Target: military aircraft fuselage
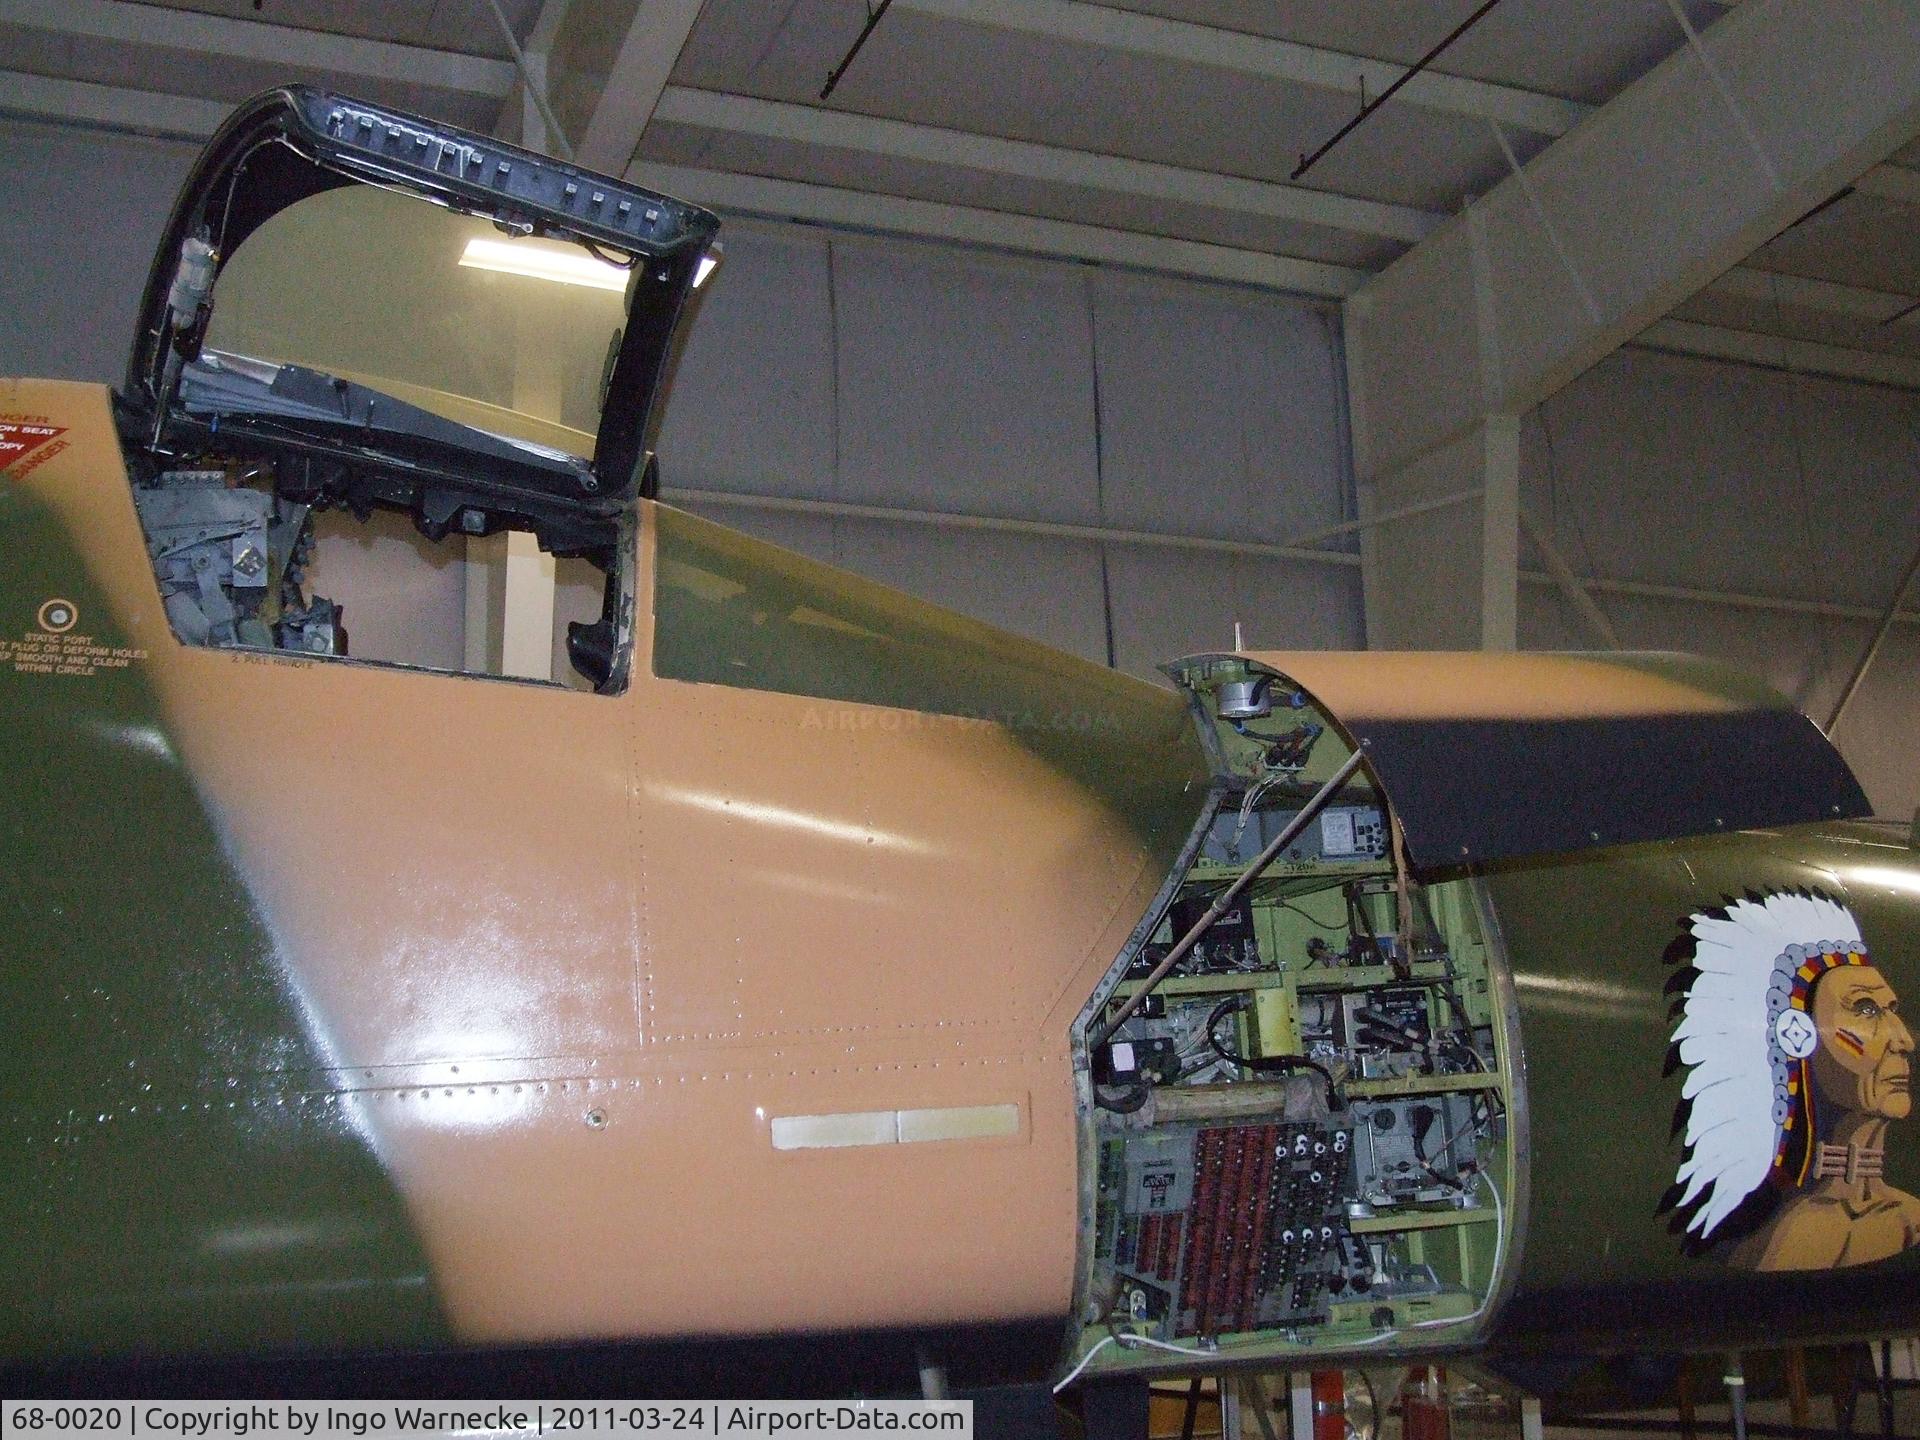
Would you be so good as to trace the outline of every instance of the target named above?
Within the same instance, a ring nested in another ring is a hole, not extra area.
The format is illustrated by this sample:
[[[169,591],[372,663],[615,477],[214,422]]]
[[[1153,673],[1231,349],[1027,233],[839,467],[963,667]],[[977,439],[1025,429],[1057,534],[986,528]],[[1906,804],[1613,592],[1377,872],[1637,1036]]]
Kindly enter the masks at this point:
[[[64,448],[0,490],[6,873],[6,1269],[27,1296],[6,1321],[8,1351],[615,1337],[854,1327],[1064,1314],[1074,1269],[1075,1123],[1067,1029],[1166,876],[1206,789],[1190,722],[1176,696],[1052,655],[1058,691],[982,677],[978,716],[921,715],[834,700],[658,679],[641,648],[625,694],[179,644],[161,611],[103,388],[9,383],[0,412],[47,416]],[[772,1129],[781,1117],[909,1112],[936,1129],[975,1107],[1011,1107],[989,1137],[782,1151]],[[56,634],[37,617],[56,599],[77,618]],[[656,509],[646,505],[638,545],[651,558]]]
[[[1164,887],[1208,797],[1207,766],[1178,696],[1001,638],[952,664],[982,675],[970,717],[659,678],[649,665],[651,570],[663,507],[639,507],[637,663],[623,695],[354,662],[185,646],[167,629],[102,388],[11,381],[0,414],[61,433],[0,488],[0,673],[6,861],[4,1258],[8,1359],[524,1343],[1069,1320],[1079,1242],[1075,1019]],[[1815,889],[1850,903],[1889,982],[1910,988],[1920,870],[1904,832],[1833,824],[1639,845],[1498,867],[1477,878],[1514,1008],[1524,1126],[1503,1301],[1478,1338],[1509,1349],[1757,1341],[1877,1329],[1913,1307],[1914,1250],[1867,1267],[1760,1274],[1689,1252],[1655,1211],[1675,1172],[1668,951],[1686,915],[1746,893]],[[1893,1124],[1886,1184],[1913,1186],[1913,1152]]]
[[[1187,657],[1155,685],[989,627],[658,503],[643,451],[654,388],[716,223],[701,211],[444,127],[298,87],[248,104],[211,144],[162,242],[126,387],[0,379],[0,1289],[0,1366],[443,1351],[476,1358],[606,1343],[921,1335],[936,1363],[975,1334],[1025,1337],[995,1373],[1142,1377],[1480,1349],[1511,1357],[1795,1342],[1920,1328],[1920,1150],[1911,1113],[1920,863],[1907,829],[1867,822],[1858,783],[1807,719],[1756,681],[1687,657],[1222,653]],[[565,679],[522,678],[360,656],[347,639],[379,591],[346,606],[314,592],[315,517],[408,516],[429,569],[506,530],[592,572],[598,613],[555,636]],[[488,325],[495,305],[527,334],[557,307],[594,343],[576,355],[443,352]],[[390,336],[398,299],[426,285],[463,325]],[[343,224],[396,262],[329,271]]]

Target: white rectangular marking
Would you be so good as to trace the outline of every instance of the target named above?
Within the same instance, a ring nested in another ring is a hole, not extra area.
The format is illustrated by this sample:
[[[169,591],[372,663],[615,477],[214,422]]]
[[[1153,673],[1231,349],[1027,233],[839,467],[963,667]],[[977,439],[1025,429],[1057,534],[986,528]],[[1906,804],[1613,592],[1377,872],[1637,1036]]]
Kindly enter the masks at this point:
[[[898,1112],[898,1132],[901,1143],[942,1140],[979,1139],[1017,1135],[1020,1127],[1020,1106],[1008,1103],[996,1105],[905,1110]]]
[[[858,1147],[895,1143],[897,1138],[897,1112],[890,1111],[844,1112],[835,1114],[776,1117],[771,1121],[772,1145],[779,1150]]]
[[[928,1108],[776,1117],[771,1121],[771,1143],[778,1150],[866,1147],[916,1142],[997,1138],[1017,1135],[1020,1130],[1020,1105],[1010,1103],[996,1105]]]

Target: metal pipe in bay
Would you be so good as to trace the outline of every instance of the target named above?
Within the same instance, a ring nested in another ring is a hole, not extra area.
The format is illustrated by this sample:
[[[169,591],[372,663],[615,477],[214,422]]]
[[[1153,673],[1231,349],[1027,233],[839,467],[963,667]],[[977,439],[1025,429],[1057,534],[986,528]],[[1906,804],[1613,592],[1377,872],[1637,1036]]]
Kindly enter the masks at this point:
[[[1277,1081],[1253,1081],[1185,1087],[1173,1086],[1156,1087],[1149,1102],[1153,1124],[1279,1116],[1286,1110],[1294,1081]],[[1309,1095],[1318,1095],[1318,1081],[1310,1074],[1303,1074],[1297,1080]]]
[[[1736,1440],[1747,1440],[1747,1392],[1742,1357],[1739,1352],[1730,1352],[1727,1358],[1727,1369],[1723,1379],[1728,1391],[1733,1431]]]
[[[1303,155],[1289,178],[1297,181],[1327,153],[1389,100],[1406,84],[1421,73],[1496,6],[1501,0],[1486,0],[1371,102],[1365,103],[1355,117],[1342,127],[1310,155]]]
[[[1362,763],[1363,755],[1357,748],[1230,886],[1226,888],[1153,969],[1115,1017],[1096,1033],[1091,1047],[1101,1047],[1131,1017],[1161,980],[1189,953],[1211,926],[1305,828],[1354,774]]]

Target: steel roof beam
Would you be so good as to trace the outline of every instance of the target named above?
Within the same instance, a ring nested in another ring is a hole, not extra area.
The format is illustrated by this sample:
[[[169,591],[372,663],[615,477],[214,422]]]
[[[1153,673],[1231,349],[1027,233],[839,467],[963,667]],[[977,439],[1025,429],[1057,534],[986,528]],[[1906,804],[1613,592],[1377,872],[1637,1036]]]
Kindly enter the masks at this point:
[[[200,141],[210,136],[232,111],[231,105],[209,100],[42,76],[13,71],[0,71],[0,113],[62,123],[91,125],[110,130]]]
[[[300,67],[340,75],[414,84],[457,92],[504,98],[515,80],[514,66],[508,61],[383,40],[377,40],[121,0],[0,0],[0,23],[76,39],[93,39]]]
[[[659,119],[700,128],[953,166],[996,174],[1251,214],[1413,243],[1432,232],[1445,218],[1419,209],[1304,188],[817,107],[669,85],[655,113]]]
[[[1365,272],[1332,264],[1090,225],[785,180],[642,162],[628,169],[628,178],[730,214],[819,223],[857,230],[935,240],[1036,256],[1074,259],[1145,271],[1331,298],[1347,295],[1367,278]]]
[[[577,161],[588,168],[616,174],[628,166],[642,134],[654,114],[672,70],[703,8],[704,0],[641,0],[620,46],[578,148]]]
[[[1883,324],[1920,304],[1920,296],[1884,291],[1761,269],[1745,264],[1726,273],[1706,287],[1706,294],[1778,305]]]
[[[1920,390],[1920,356],[1868,351],[1779,335],[1666,318],[1645,329],[1630,342],[1636,348],[1720,359],[1791,372],[1881,385],[1908,390]]]
[[[1854,181],[1852,188],[1859,193],[1911,205],[1920,205],[1920,172],[1891,164],[1883,164],[1874,167]]]
[[[525,48],[531,53],[550,54],[562,26],[565,22],[571,8],[572,0],[545,0],[528,35]]]
[[[1366,272],[1349,267],[1188,240],[840,188],[685,167],[645,164],[629,168],[628,178],[734,214],[805,221],[1043,257],[1062,257],[1130,269],[1326,298],[1345,297],[1367,279]],[[77,121],[128,132],[204,141],[226,119],[231,107],[216,101],[0,71],[0,112],[67,123]]]
[[[1350,97],[1377,94],[1403,75],[1408,67],[1334,50],[1074,0],[895,0],[896,9],[1032,36],[1068,41],[1163,61],[1188,63],[1332,91]],[[1573,128],[1592,108],[1580,102],[1511,86],[1427,70],[1409,82],[1393,102],[1429,112],[1487,118],[1537,134],[1557,136]]]
[[[559,130],[558,124],[549,127],[546,115],[552,112],[553,67],[550,62],[555,39],[571,8],[572,0],[545,0],[522,48],[526,68],[542,82],[542,97],[537,102],[530,92],[525,74],[517,74],[513,85],[501,105],[492,129],[493,135],[525,142],[535,139],[547,141],[546,130]],[[562,144],[570,144],[570,138],[561,132],[559,138]],[[535,144],[530,148],[545,149],[547,145]]]
[[[1860,0],[1849,26],[1836,30],[1824,0],[1764,0],[1738,6],[1701,36],[1783,182],[1772,186],[1691,49],[1681,49],[1526,167],[1530,187],[1569,249],[1564,260],[1554,252],[1527,188],[1511,178],[1372,279],[1347,306],[1350,371],[1369,411],[1357,461],[1364,475],[1386,474],[1472,428],[1486,412],[1520,414],[1720,276],[1806,211],[1872,168],[1920,130],[1920,10],[1898,0]],[[1480,232],[1491,278],[1486,337],[1458,319],[1475,314],[1475,230]],[[1571,262],[1602,316],[1595,324],[1567,270]],[[1409,353],[1428,357],[1419,367],[1403,363]]]
[[[1364,285],[1345,305],[1349,392],[1362,512],[1402,504],[1431,490],[1486,480],[1494,452],[1484,441],[1611,351],[1644,331],[1800,217],[1893,154],[1920,130],[1920,8],[1901,0],[1857,0],[1837,28],[1829,0],[1746,0],[1532,160],[1521,177],[1510,177]],[[1369,642],[1376,645],[1511,644],[1510,625],[1485,604],[1470,630],[1464,615],[1438,615],[1432,595],[1511,594],[1517,533],[1464,539],[1436,524],[1415,522],[1381,531],[1367,553]],[[1813,357],[1873,378],[1903,367],[1898,358],[1849,359],[1777,337],[1757,337],[1794,368],[1814,370]],[[1664,324],[1648,334],[1647,344],[1676,333]]]

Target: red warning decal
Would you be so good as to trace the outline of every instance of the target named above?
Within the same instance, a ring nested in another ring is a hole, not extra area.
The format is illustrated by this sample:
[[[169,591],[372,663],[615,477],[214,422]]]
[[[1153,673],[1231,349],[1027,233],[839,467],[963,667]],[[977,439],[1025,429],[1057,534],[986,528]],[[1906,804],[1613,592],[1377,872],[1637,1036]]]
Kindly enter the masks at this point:
[[[8,421],[0,421],[0,470],[9,469],[32,452],[65,433],[66,427]]]

